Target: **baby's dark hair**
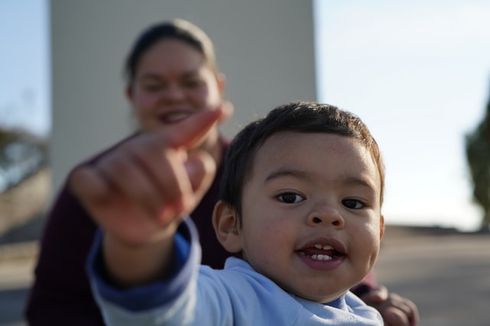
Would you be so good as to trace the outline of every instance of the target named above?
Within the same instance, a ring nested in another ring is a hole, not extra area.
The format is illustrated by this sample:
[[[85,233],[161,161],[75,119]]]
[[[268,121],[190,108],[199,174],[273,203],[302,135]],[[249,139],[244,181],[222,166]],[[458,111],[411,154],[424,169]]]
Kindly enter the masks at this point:
[[[282,132],[317,133],[329,133],[353,138],[359,141],[370,152],[379,172],[381,182],[380,201],[383,202],[384,178],[384,166],[378,145],[365,124],[355,115],[331,105],[309,102],[297,102],[280,106],[272,110],[265,118],[252,122],[239,132],[230,145],[224,163],[224,170],[221,181],[220,199],[235,209],[241,220],[241,208],[242,193],[247,177],[251,172],[254,159],[258,150],[268,138],[277,133]]]
[[[125,67],[125,72],[127,83],[131,87],[137,72],[138,66],[142,56],[155,44],[162,40],[169,39],[173,39],[181,41],[193,48],[203,55],[205,63],[213,70],[217,71],[214,47],[211,40],[204,31],[197,26],[187,21],[179,19],[161,22],[147,28],[139,37],[135,42],[126,60]]]

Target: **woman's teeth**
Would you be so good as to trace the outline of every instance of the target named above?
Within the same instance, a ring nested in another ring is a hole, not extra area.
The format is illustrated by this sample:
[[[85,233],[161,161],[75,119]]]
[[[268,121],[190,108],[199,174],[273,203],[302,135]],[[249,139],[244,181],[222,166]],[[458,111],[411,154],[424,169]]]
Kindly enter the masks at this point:
[[[313,254],[311,257],[311,259],[321,261],[327,261],[332,259],[332,257],[327,255],[321,254]]]
[[[166,123],[174,123],[183,120],[189,116],[190,115],[192,115],[188,112],[173,112],[175,113],[170,113],[166,114],[161,117],[161,120]]]

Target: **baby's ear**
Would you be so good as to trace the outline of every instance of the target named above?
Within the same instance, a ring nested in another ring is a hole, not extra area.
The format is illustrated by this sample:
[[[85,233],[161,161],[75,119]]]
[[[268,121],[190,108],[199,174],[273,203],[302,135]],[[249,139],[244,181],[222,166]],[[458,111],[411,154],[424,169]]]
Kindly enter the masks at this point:
[[[241,251],[242,247],[241,240],[241,236],[239,230],[239,223],[238,214],[235,209],[230,206],[222,201],[218,201],[214,208],[213,215],[213,226],[218,240],[225,249],[226,250],[231,253],[237,253]]]
[[[382,240],[384,236],[385,228],[384,217],[382,214],[380,217],[380,239]]]

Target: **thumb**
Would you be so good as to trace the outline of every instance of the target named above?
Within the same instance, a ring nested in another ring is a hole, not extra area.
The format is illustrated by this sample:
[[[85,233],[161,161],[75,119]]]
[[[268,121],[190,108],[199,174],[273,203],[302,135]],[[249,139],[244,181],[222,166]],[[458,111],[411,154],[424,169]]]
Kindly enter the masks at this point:
[[[212,156],[208,153],[204,151],[198,151],[189,155],[189,156],[184,164],[191,183],[192,189],[198,196],[201,193],[205,193],[208,189],[215,176],[216,168],[216,163]]]
[[[222,123],[227,120],[232,116],[234,111],[234,107],[232,103],[229,101],[223,101],[220,105],[218,109],[218,110],[222,111],[222,113],[219,119],[219,123]]]
[[[362,300],[366,302],[369,302],[373,304],[381,303],[387,300],[388,298],[388,292],[387,288],[383,286],[379,286],[379,287],[372,289],[364,295],[362,296]]]

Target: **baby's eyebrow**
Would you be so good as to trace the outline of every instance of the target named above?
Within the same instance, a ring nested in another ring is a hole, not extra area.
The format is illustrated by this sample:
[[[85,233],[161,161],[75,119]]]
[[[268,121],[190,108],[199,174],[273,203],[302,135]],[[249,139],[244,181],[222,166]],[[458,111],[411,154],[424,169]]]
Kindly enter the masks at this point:
[[[342,179],[343,183],[348,184],[346,185],[360,186],[368,188],[374,191],[376,188],[373,182],[368,178],[359,177],[353,176],[348,176]]]
[[[301,179],[308,179],[310,178],[309,174],[304,171],[295,169],[284,168],[271,172],[266,178],[264,182],[268,182],[275,179],[283,177],[293,177]]]
[[[310,179],[313,177],[305,171],[296,169],[284,168],[280,168],[282,169],[276,170],[271,173],[266,177],[265,182],[268,182],[275,179],[283,177],[292,177],[300,179]],[[367,188],[374,191],[376,188],[375,183],[368,178],[355,176],[346,176],[340,177],[338,181],[346,185],[357,186],[361,186]]]

